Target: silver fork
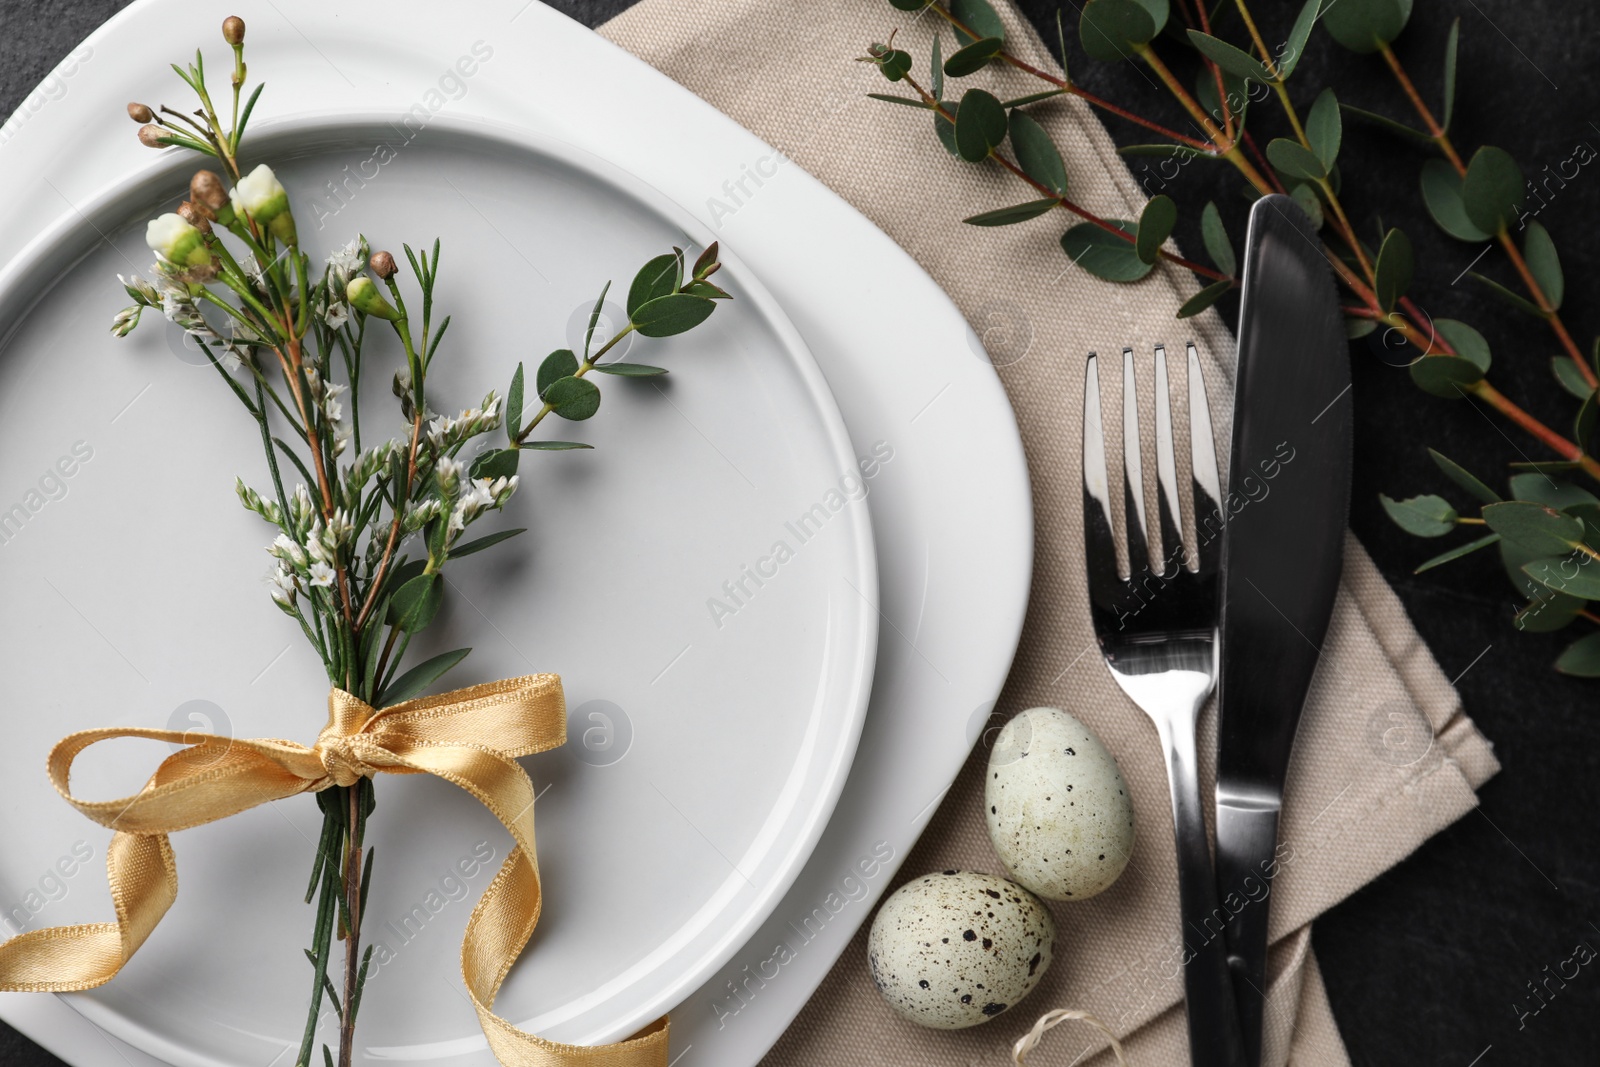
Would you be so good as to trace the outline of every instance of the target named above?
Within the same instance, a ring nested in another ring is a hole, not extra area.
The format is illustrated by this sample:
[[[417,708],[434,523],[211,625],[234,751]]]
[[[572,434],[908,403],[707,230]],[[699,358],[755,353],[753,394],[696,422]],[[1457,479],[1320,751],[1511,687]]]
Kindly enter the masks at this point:
[[[1223,936],[1227,915],[1219,908],[1200,797],[1196,756],[1196,720],[1217,676],[1219,600],[1218,577],[1221,544],[1220,487],[1209,411],[1195,347],[1187,345],[1192,469],[1198,566],[1191,571],[1185,561],[1165,350],[1155,350],[1157,509],[1164,559],[1153,560],[1148,549],[1133,352],[1123,350],[1124,513],[1129,567],[1125,574],[1117,564],[1099,392],[1098,358],[1091,353],[1087,362],[1083,450],[1085,557],[1093,623],[1102,655],[1116,682],[1154,722],[1165,751],[1175,819],[1186,1000],[1193,1067],[1239,1067],[1245,1063]]]

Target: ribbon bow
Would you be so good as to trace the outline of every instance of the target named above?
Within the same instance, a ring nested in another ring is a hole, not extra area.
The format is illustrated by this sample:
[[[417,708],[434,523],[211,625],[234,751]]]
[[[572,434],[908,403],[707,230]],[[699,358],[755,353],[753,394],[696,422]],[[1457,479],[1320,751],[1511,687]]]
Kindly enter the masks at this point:
[[[665,1016],[625,1042],[591,1048],[555,1043],[518,1029],[492,1011],[499,987],[538,923],[542,895],[535,854],[532,783],[515,758],[556,748],[565,742],[565,704],[558,676],[545,674],[487,683],[378,710],[339,688],[329,693],[329,721],[312,748],[279,739],[233,739],[206,734],[150,729],[99,729],[74,733],[60,740],[49,755],[48,776],[64,799],[88,818],[116,831],[107,854],[108,878],[118,921],[30,930],[0,945],[0,991],[79,991],[109,982],[144,942],[177,897],[176,865],[167,835],[290,796],[348,785],[377,773],[431,773],[468,791],[491,811],[517,842],[469,918],[462,944],[462,974],[492,1052],[507,1067],[664,1067],[669,1032]],[[69,777],[74,757],[98,741],[131,736],[188,745],[165,759],[139,794],[116,801],[85,801],[70,794]]]

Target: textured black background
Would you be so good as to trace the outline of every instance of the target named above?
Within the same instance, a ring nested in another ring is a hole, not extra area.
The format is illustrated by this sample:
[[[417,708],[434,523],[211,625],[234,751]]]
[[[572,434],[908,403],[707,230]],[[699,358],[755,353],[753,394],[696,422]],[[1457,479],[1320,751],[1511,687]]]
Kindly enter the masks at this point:
[[[1376,494],[1453,493],[1425,456],[1429,444],[1484,476],[1496,476],[1520,451],[1544,459],[1538,447],[1485,408],[1427,397],[1360,343],[1352,347],[1357,435],[1353,526],[1395,588],[1448,675],[1455,676],[1468,711],[1494,743],[1505,769],[1481,791],[1482,806],[1316,923],[1315,945],[1351,1060],[1357,1065],[1600,1064],[1600,960],[1539,1005],[1528,990],[1582,943],[1600,950],[1600,776],[1597,771],[1600,683],[1561,678],[1548,666],[1572,634],[1524,635],[1511,627],[1513,595],[1490,552],[1417,578],[1410,569],[1438,548],[1398,532],[1381,513]],[[1594,63],[1600,8],[1567,0],[1420,0],[1397,50],[1427,99],[1438,107],[1444,37],[1453,19],[1462,21],[1461,70],[1455,136],[1464,153],[1487,141],[1510,150],[1530,175],[1569,158],[1580,141],[1600,152],[1600,76]],[[1360,232],[1376,235],[1379,222],[1404,227],[1418,251],[1418,301],[1433,315],[1471,320],[1496,350],[1494,381],[1526,408],[1564,432],[1575,407],[1554,384],[1547,366],[1556,346],[1545,326],[1488,301],[1470,279],[1457,280],[1480,249],[1446,239],[1426,220],[1416,182],[1424,151],[1382,132],[1347,124],[1342,162],[1346,203]],[[75,44],[123,5],[115,0],[0,0],[0,115],[7,115]],[[1566,323],[1584,345],[1600,328],[1593,276],[1600,263],[1590,227],[1600,206],[1600,165],[1589,164],[1539,215],[1558,241],[1567,275]],[[1345,101],[1404,120],[1412,117],[1379,59],[1344,53],[1319,31],[1294,79],[1301,108],[1326,84]],[[1141,68],[1089,62],[1075,44],[1076,4],[1068,4],[1068,59],[1075,78],[1101,95],[1181,128],[1183,117]],[[1246,207],[1230,168],[1192,163],[1167,191],[1183,205],[1216,198],[1238,240]],[[0,1065],[26,1067],[60,1063],[0,1023]],[[1281,41],[1300,4],[1258,0],[1253,9],[1268,41]],[[593,26],[630,5],[628,0],[561,0],[554,5]],[[1054,41],[1055,0],[1022,0],[1048,41]],[[1177,233],[1185,248],[1199,253],[1193,210]],[[1502,256],[1491,252],[1478,267],[1512,282]],[[1118,143],[1144,143],[1150,137],[1112,120]],[[1260,106],[1251,127],[1273,134],[1271,107]],[[1223,14],[1217,33],[1242,41],[1237,21]],[[883,4],[886,27],[898,16]]]

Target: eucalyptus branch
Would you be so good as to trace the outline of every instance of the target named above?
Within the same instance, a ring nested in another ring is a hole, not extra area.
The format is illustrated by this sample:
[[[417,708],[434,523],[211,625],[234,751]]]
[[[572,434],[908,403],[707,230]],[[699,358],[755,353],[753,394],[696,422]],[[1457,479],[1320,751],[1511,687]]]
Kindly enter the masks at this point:
[[[1534,303],[1579,373],[1591,388],[1600,388],[1600,379],[1571,335],[1559,314],[1530,268],[1524,255],[1511,236],[1507,225],[1502,224],[1493,235],[1504,251]],[[1423,99],[1389,44],[1385,42],[1378,49],[1390,71],[1428,131],[1429,137],[1460,176],[1465,177],[1468,171],[1448,132]]]
[[[1136,237],[1076,203],[1028,174],[1018,164],[991,148],[988,156],[1017,178],[1030,186],[1045,199],[1053,200],[1057,206],[1127,243],[1136,244]],[[1215,281],[1234,281],[1230,276],[1160,248],[1157,253],[1160,258]],[[956,117],[910,74],[901,77],[922,99],[924,106],[954,124]]]

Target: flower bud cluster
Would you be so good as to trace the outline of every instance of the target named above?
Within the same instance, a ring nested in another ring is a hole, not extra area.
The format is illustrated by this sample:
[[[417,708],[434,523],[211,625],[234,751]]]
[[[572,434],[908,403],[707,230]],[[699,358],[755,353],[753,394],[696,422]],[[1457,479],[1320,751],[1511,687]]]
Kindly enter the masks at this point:
[[[255,490],[244,483],[242,479],[236,478],[236,492],[243,506],[248,510],[254,512],[273,525],[280,525],[282,518],[282,511],[277,503],[263,499]]]
[[[440,452],[447,451],[476,436],[498,428],[501,421],[501,398],[492,390],[478,408],[462,410],[457,417],[436,416],[428,422],[427,436],[431,445]]]

